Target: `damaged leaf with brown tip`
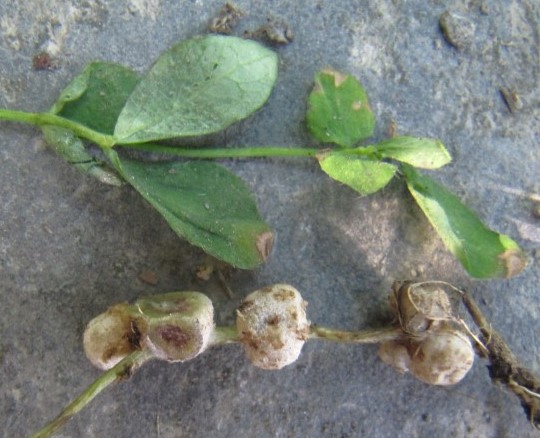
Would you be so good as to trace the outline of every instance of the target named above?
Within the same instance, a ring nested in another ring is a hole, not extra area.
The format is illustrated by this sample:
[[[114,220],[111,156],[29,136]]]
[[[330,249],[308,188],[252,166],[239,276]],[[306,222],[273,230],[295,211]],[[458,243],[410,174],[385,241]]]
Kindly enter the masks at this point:
[[[362,140],[372,136],[375,123],[374,116],[369,105],[367,94],[359,82],[353,76],[330,70],[323,70],[316,75],[314,88],[308,99],[307,124],[312,135],[321,142],[338,144],[343,147],[352,147]]]
[[[122,159],[111,149],[107,154],[116,170],[161,214],[176,233],[209,254],[235,267],[246,269],[251,269],[264,262],[271,251],[273,240],[273,235],[268,225],[262,221],[251,193],[242,180],[222,166],[214,163],[204,162],[165,162],[149,163]]]
[[[417,172],[410,166],[404,164],[401,168],[405,177],[408,189],[433,226],[448,248],[456,257],[471,276],[477,278],[510,278],[520,273],[527,265],[527,258],[516,242],[506,235],[498,233],[486,227],[472,211],[461,202],[459,198],[427,176]]]

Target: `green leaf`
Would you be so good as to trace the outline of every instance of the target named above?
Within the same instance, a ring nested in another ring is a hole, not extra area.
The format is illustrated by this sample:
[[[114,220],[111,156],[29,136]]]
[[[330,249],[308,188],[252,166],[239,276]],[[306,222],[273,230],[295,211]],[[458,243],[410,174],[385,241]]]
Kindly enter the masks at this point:
[[[236,267],[248,269],[253,268],[265,261],[271,249],[273,236],[269,228],[261,219],[252,196],[242,180],[218,164],[206,162],[176,162],[156,163],[140,162],[121,159],[113,150],[108,150],[107,155],[116,169],[165,219],[177,234],[212,255]]]
[[[83,71],[72,80],[59,96],[51,111],[73,121],[75,121],[104,134],[112,134],[118,116],[128,97],[139,80],[137,74],[128,68],[115,64],[100,62],[95,62],[87,65]],[[46,126],[42,128],[46,142],[51,146],[53,150],[67,162],[79,170],[92,176],[104,183],[117,186],[122,184],[118,176],[103,163],[92,156],[86,151],[84,143],[70,130],[57,127]]]
[[[216,35],[210,35],[184,41],[172,47],[160,56],[147,75],[135,89],[119,117],[114,134],[120,143],[128,144],[177,137],[202,135],[218,131],[248,116],[263,105],[269,97],[277,76],[277,54],[255,42],[235,37]]]
[[[374,145],[376,152],[384,158],[391,158],[420,168],[431,169],[439,168],[447,164],[451,161],[451,157],[441,141],[435,139],[404,136],[399,136],[381,142]]]
[[[360,141],[371,136],[375,125],[375,119],[368,102],[367,94],[361,85],[354,77],[331,70],[323,70],[315,75],[315,86],[308,99],[307,124],[311,133],[317,140],[328,143],[334,143],[344,147],[352,147]]]
[[[494,232],[485,226],[471,210],[467,207],[453,194],[427,176],[422,175],[409,166],[404,165],[402,169],[410,192],[446,245],[473,278],[508,278],[519,274],[527,264],[527,259],[518,245],[508,236]]]
[[[379,190],[388,184],[398,167],[391,164],[342,153],[338,151],[332,151],[318,155],[319,164],[324,172],[334,179],[349,186],[362,195],[366,195],[371,194]]]
[[[82,141],[70,130],[54,126],[44,126],[42,129],[45,140],[58,155],[81,172],[86,173],[94,177],[103,183],[115,186],[119,186],[123,183],[116,174],[106,166],[103,162],[98,160],[87,152]]]
[[[140,80],[139,76],[135,72],[128,68],[117,64],[101,62],[93,62],[88,65],[63,91],[51,111],[61,116],[84,125],[92,129],[105,134],[112,134],[118,117],[128,98]]]
[[[61,93],[57,100],[54,104],[50,111],[51,113],[58,114],[62,109],[67,102],[73,101],[77,99],[85,92],[88,87],[90,72],[89,65],[83,71],[76,76],[72,80]]]

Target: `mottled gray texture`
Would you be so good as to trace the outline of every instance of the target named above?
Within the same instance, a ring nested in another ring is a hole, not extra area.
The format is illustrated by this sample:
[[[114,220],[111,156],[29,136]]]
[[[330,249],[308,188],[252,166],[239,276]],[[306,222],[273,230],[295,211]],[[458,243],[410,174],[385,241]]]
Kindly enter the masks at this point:
[[[235,272],[230,283],[236,296],[230,301],[215,281],[204,283],[194,280],[194,268],[205,259],[201,252],[175,237],[165,223],[132,189],[108,187],[76,172],[43,146],[39,130],[18,124],[0,123],[0,266],[2,309],[0,321],[0,422],[4,437],[24,436],[42,426],[99,374],[84,357],[81,341],[84,324],[111,304],[145,295],[181,289],[199,289],[215,301],[219,322],[232,323],[235,306],[247,293],[270,283],[289,282],[299,289],[309,303],[307,316],[316,323],[352,329],[380,325],[388,320],[386,297],[393,279],[443,279],[473,290],[483,309],[525,364],[540,373],[540,319],[538,289],[540,282],[540,223],[529,195],[540,192],[539,4],[535,1],[378,1],[322,0],[310,2],[253,0],[236,3],[250,15],[240,23],[237,33],[263,25],[269,16],[286,18],[296,37],[291,45],[277,49],[281,58],[280,76],[268,104],[253,117],[209,138],[209,145],[312,145],[304,125],[305,104],[315,71],[327,66],[353,73],[364,83],[378,120],[376,139],[383,138],[392,119],[400,132],[441,138],[454,157],[454,163],[434,174],[480,214],[489,225],[514,237],[531,257],[530,267],[518,278],[506,281],[472,281],[447,251],[397,179],[382,192],[364,199],[323,175],[313,161],[276,159],[226,163],[253,188],[262,214],[273,227],[278,238],[267,264],[252,272]],[[450,436],[525,437],[534,435],[515,398],[492,384],[480,359],[464,382],[451,388],[435,388],[396,373],[377,358],[376,346],[357,347],[308,342],[298,362],[280,371],[263,371],[249,365],[238,345],[219,347],[185,364],[150,363],[129,381],[107,391],[59,433],[64,437],[205,437],[256,436],[261,437]],[[34,111],[47,109],[74,74],[92,59],[116,61],[144,71],[162,50],[178,40],[204,32],[209,18],[216,15],[223,2],[162,0],[18,1],[0,2],[0,106]],[[446,7],[475,23],[474,39],[461,51],[444,41],[438,22]],[[54,71],[32,71],[32,57],[45,48],[55,55],[60,67]],[[501,86],[517,91],[524,107],[511,115],[499,92]],[[155,287],[137,280],[146,269],[158,274]]]

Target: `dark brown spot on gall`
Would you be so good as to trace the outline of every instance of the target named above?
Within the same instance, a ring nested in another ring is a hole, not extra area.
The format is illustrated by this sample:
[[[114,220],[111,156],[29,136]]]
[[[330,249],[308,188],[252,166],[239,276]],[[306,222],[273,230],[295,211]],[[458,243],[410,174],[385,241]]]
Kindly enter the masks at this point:
[[[187,346],[192,339],[191,335],[179,327],[172,325],[166,325],[157,329],[159,337],[167,343],[172,344],[179,350]]]
[[[142,336],[136,321],[132,320],[131,322],[130,320],[130,331],[127,335],[127,339],[129,344],[132,348],[133,351],[138,350],[142,347],[140,343],[141,339]]]
[[[245,301],[241,303],[238,309],[238,311],[241,315],[243,313],[254,305],[254,302],[252,301]]]
[[[280,316],[278,315],[274,315],[267,317],[265,322],[269,325],[278,325],[281,320]]]
[[[259,348],[259,344],[253,334],[249,331],[243,331],[242,334],[242,343],[254,350],[258,350]]]
[[[273,296],[274,298],[279,301],[286,301],[294,299],[295,295],[293,291],[289,290],[279,290],[275,292],[274,291]]]
[[[278,350],[282,349],[285,345],[285,344],[282,339],[281,339],[273,336],[266,340],[271,345],[273,349]]]
[[[295,333],[298,340],[302,340],[304,341],[308,339],[309,337],[309,329],[307,330],[297,330]]]
[[[117,354],[118,348],[116,347],[111,347],[103,352],[101,359],[105,362],[109,361],[111,358]]]

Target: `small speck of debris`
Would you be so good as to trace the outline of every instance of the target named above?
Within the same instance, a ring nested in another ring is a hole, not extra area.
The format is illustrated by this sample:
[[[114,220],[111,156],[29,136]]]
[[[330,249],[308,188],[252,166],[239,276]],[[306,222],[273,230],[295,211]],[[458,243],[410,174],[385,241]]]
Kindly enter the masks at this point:
[[[142,282],[151,285],[157,285],[158,281],[158,277],[156,272],[150,270],[146,270],[144,271],[143,271],[139,274],[138,279]]]
[[[392,119],[389,124],[387,129],[387,133],[388,137],[392,138],[396,136],[397,134],[397,125],[396,121]]]
[[[41,71],[45,70],[48,71],[56,70],[58,67],[58,62],[52,58],[47,52],[42,52],[35,55],[32,59],[32,67],[34,70]]]
[[[278,44],[287,44],[293,41],[294,35],[289,25],[284,21],[280,19],[268,19],[267,25],[262,28],[262,30],[270,42]]]
[[[232,30],[238,23],[241,18],[245,17],[245,13],[235,5],[232,3],[227,2],[220,10],[217,17],[213,18],[209,23],[208,28],[211,32],[214,32],[224,34],[230,34]]]
[[[482,2],[479,8],[480,12],[485,15],[488,15],[490,12],[489,6],[484,2]]]
[[[244,33],[244,37],[252,39],[263,39],[273,44],[282,45],[288,44],[292,42],[294,38],[294,35],[289,25],[284,20],[276,18],[267,18],[267,24],[254,31],[247,31]]]
[[[504,87],[499,90],[510,112],[514,113],[522,109],[523,105],[520,97],[514,90]]]
[[[458,49],[463,49],[471,45],[475,32],[475,24],[468,18],[446,10],[439,18],[439,24],[444,37],[448,43]]]
[[[533,214],[536,218],[540,219],[540,202],[537,202],[533,208]]]
[[[206,262],[206,263],[200,265],[196,268],[196,272],[195,274],[198,279],[204,281],[209,281],[210,278],[214,271],[214,265],[211,263]]]

